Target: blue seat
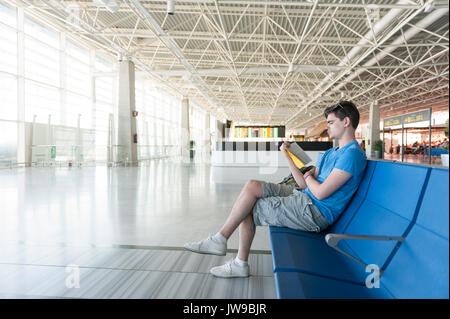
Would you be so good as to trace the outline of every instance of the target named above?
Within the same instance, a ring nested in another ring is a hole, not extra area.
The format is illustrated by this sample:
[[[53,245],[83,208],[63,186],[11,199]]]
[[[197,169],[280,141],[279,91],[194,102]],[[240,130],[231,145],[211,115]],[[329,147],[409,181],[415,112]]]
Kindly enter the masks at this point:
[[[313,275],[301,272],[274,272],[276,292],[278,299],[393,299],[394,297],[383,287],[369,289],[365,286],[338,280],[322,276]]]
[[[433,226],[441,228],[442,236],[434,239],[438,242],[442,238],[440,247],[447,248],[447,252],[443,254],[441,267],[447,267],[441,277],[446,278],[447,295],[448,295],[448,171],[410,165],[369,161],[364,178],[357,192],[338,221],[323,234],[311,234],[273,226],[270,230],[277,296],[283,298],[401,298],[401,294],[390,286],[393,281],[396,286],[396,281],[389,277],[392,265],[402,265],[397,255],[405,251],[410,242],[408,234],[414,235],[419,231],[414,228],[415,220],[425,208],[425,202],[432,202],[438,199],[437,194],[445,200],[436,216],[428,221],[441,220]],[[338,247],[367,264],[374,264],[384,271],[382,284],[386,276],[386,285],[376,289],[369,289],[364,285],[368,275],[364,267],[326,244],[324,237],[327,232],[337,233],[387,236],[406,236],[406,241],[400,246],[397,241],[353,240],[341,241]],[[443,189],[444,193],[433,190],[429,183],[435,183],[434,187],[444,184]],[[442,214],[446,214],[447,222],[443,223]],[[327,287],[330,289],[321,289],[317,287]],[[438,295],[443,296],[442,291]]]
[[[449,153],[448,150],[440,148],[432,148],[431,151],[431,155],[434,156],[440,156],[442,154],[447,154]],[[426,155],[429,155],[429,149],[426,150]]]
[[[381,279],[381,284],[398,298],[408,299],[415,298],[423,299],[428,298],[449,298],[449,173],[447,169],[433,168],[430,175],[417,217],[408,234],[390,263]]]

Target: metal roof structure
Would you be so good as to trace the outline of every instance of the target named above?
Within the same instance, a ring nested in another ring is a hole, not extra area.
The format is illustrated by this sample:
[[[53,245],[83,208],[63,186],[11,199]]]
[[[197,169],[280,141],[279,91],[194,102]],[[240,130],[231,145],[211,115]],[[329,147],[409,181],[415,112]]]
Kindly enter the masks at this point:
[[[76,1],[54,0],[6,0],[24,6],[27,13],[44,20],[61,30],[114,56],[133,60],[137,68],[180,94],[196,101],[198,105],[218,118],[249,124],[284,125],[288,128],[311,128],[323,120],[323,109],[343,99],[352,100],[360,110],[362,119],[367,116],[371,102],[378,101],[382,116],[401,111],[408,112],[432,106],[434,110],[448,110],[449,74],[449,18],[447,1],[403,0],[305,0],[301,1],[195,0],[175,0],[173,15],[168,14],[168,1],[118,0],[92,0]]]

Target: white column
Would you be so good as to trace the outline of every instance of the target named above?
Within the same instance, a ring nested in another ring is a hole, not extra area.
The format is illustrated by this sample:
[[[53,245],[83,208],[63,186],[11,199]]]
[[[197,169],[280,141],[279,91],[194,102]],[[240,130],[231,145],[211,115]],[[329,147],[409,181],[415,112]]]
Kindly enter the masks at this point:
[[[378,103],[377,101],[373,101],[370,106],[369,121],[369,142],[367,146],[366,144],[366,153],[367,157],[373,157],[374,155],[373,149],[373,145],[375,141],[380,139],[380,115]]]
[[[212,142],[212,150],[215,151],[217,150],[217,142],[221,140],[221,134],[220,130],[221,122],[218,120],[216,118],[213,122],[213,127]]]
[[[26,130],[27,128],[25,124],[25,103],[24,60],[24,9],[18,6],[17,13],[17,28],[18,32],[17,43],[17,69],[18,75],[17,98],[18,109],[17,118],[17,157],[17,163],[23,163],[27,166],[31,165],[32,157],[32,134],[26,135],[27,132],[32,132],[32,130]]]
[[[222,121],[218,120],[216,120],[216,141],[218,142],[222,142],[222,139],[226,136],[226,132],[224,132],[223,127],[224,127],[224,123]]]
[[[153,124],[153,157],[158,157],[159,155],[159,148],[157,136],[157,121],[155,117],[152,118]]]
[[[115,134],[114,123],[114,116],[111,112],[109,115],[108,126],[108,133],[107,154],[107,164],[108,166],[112,166],[114,161],[115,161],[114,156]]]
[[[61,33],[60,38],[60,49],[59,53],[60,61],[60,107],[61,113],[59,121],[60,125],[68,125],[67,121],[66,92],[67,85],[66,76],[67,72],[66,64],[67,66],[66,59],[66,35],[63,33]]]
[[[134,142],[134,135],[137,134],[136,127],[136,118],[132,116],[132,112],[135,111],[135,69],[133,61],[121,61],[119,68],[119,91],[118,114],[118,138],[117,138],[119,147],[118,150],[118,161],[127,161],[132,163],[132,165],[137,165],[137,143]]]
[[[180,138],[181,144],[181,150],[182,160],[185,161],[189,161],[190,138],[189,119],[189,102],[188,98],[184,97],[183,97],[182,101],[181,112],[181,134]]]
[[[81,119],[82,115],[78,113],[77,126],[76,143],[75,141],[76,147],[75,157],[74,159],[78,166],[81,166],[83,161],[84,156],[83,151],[83,136],[81,126]]]
[[[162,156],[163,157],[165,157],[166,153],[166,134],[165,135],[166,127],[166,122],[163,120],[161,120],[161,132],[160,130],[161,138],[161,143],[160,148]]]
[[[207,159],[210,157],[211,153],[211,141],[210,122],[210,114],[208,111],[205,115],[204,135],[204,148],[205,158]]]
[[[150,151],[149,147],[150,143],[149,138],[148,126],[148,122],[147,119],[144,123],[144,128],[143,132],[145,149],[145,158],[147,161],[150,157]]]
[[[89,76],[90,80],[90,91],[91,109],[92,127],[96,132],[97,128],[97,122],[96,115],[97,109],[96,102],[96,96],[95,73],[95,67],[96,55],[95,50],[90,50],[89,54],[90,54]],[[105,142],[103,141],[97,141],[97,137],[95,137],[95,143],[102,144]]]

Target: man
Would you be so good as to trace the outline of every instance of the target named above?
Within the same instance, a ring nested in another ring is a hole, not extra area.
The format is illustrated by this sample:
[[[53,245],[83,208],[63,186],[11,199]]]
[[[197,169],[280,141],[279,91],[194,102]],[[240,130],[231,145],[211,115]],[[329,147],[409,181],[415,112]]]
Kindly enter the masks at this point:
[[[227,248],[227,240],[239,225],[239,247],[237,257],[222,266],[212,268],[210,272],[215,276],[227,278],[249,276],[248,256],[255,233],[253,226],[281,226],[311,232],[321,232],[335,222],[344,209],[358,187],[364,173],[366,162],[365,153],[358,144],[355,138],[355,131],[359,123],[359,112],[352,102],[343,101],[326,109],[324,115],[327,121],[327,128],[330,138],[337,140],[338,146],[325,152],[317,165],[303,175],[286,152],[290,144],[285,141],[280,149],[285,155],[291,172],[300,190],[290,186],[254,180],[247,182],[237,199],[225,223],[218,233],[199,242],[189,243],[184,246],[188,250],[199,253],[219,255],[225,255]]]

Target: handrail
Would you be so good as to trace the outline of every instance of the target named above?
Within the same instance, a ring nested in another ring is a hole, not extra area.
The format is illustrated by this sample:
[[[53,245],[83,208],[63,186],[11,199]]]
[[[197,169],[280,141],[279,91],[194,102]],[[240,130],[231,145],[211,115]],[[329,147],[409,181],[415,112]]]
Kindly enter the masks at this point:
[[[362,265],[366,268],[368,265],[362,261],[342,250],[338,247],[338,243],[343,239],[348,240],[365,240],[388,241],[394,241],[403,242],[405,239],[405,237],[397,236],[382,236],[364,235],[338,234],[330,233],[325,236],[325,240],[327,245],[335,249],[341,253]],[[380,276],[384,272],[383,268],[380,272]]]

